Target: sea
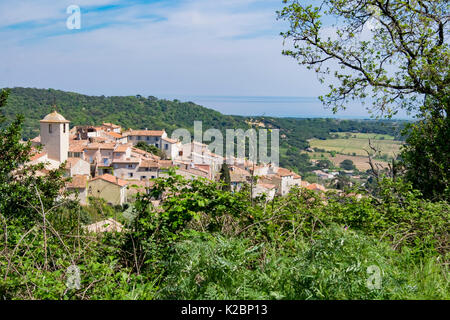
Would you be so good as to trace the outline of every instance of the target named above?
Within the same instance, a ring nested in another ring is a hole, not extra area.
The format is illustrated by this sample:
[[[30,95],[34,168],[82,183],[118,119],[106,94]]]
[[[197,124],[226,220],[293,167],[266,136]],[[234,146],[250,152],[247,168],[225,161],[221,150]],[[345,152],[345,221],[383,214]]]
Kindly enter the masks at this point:
[[[326,108],[317,97],[271,96],[217,96],[167,95],[156,95],[156,97],[170,100],[177,100],[185,102],[193,102],[197,104],[220,112],[227,115],[254,116],[288,117],[295,118],[329,118],[352,119],[374,119],[374,116],[371,115],[362,104],[356,103],[347,104],[346,110],[341,110],[334,114],[330,108]],[[403,112],[399,112],[393,119],[405,120],[409,120],[413,117]]]

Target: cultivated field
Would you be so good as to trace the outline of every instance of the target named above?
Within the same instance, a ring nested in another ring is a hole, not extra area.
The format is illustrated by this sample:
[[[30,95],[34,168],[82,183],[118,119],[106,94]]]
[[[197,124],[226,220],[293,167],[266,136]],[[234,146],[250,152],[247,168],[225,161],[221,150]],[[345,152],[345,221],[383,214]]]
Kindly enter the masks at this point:
[[[402,143],[401,141],[395,141],[393,137],[386,135],[369,134],[359,133],[336,133],[341,138],[335,139],[329,139],[325,140],[313,139],[309,141],[312,148],[322,149],[326,151],[334,151],[341,154],[357,156],[368,156],[365,150],[369,150],[369,144],[368,139],[370,138],[374,147],[381,151],[381,155],[385,154],[391,157],[398,154]]]
[[[352,161],[358,170],[363,171],[370,169],[370,165],[369,165],[367,156],[355,156],[336,154],[333,158],[330,153],[327,152],[323,153],[319,152],[309,153],[309,154],[312,159],[318,159],[316,160],[324,159],[328,159],[337,167],[339,167],[340,163],[344,160],[348,159]],[[386,161],[374,160],[373,162],[378,164],[383,167],[387,168],[388,164]]]

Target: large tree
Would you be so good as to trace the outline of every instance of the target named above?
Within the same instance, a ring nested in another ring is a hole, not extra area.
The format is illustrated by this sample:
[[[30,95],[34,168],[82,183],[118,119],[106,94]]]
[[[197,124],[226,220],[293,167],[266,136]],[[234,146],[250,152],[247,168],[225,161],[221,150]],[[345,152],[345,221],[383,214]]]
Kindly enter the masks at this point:
[[[416,109],[421,106],[425,96],[431,96],[440,102],[438,106],[448,113],[449,109],[448,99],[450,88],[449,68],[450,56],[448,40],[449,30],[449,2],[444,0],[421,1],[417,0],[331,0],[313,1],[314,5],[310,5],[311,1],[284,0],[288,5],[279,13],[279,18],[290,22],[290,29],[282,34],[292,47],[284,51],[284,54],[295,58],[301,63],[317,71],[321,80],[325,80],[325,76],[333,72],[338,84],[330,84],[330,92],[322,98],[326,104],[338,109],[352,99],[374,98],[373,105],[377,110],[389,115],[395,113],[395,107],[401,106]]]
[[[414,186],[423,190],[433,186],[438,179],[444,183],[438,187],[437,194],[448,188],[448,162],[442,162],[449,158],[447,142],[438,137],[449,135],[448,115],[450,110],[450,48],[448,39],[449,33],[449,1],[443,0],[328,0],[314,1],[284,0],[288,5],[278,13],[279,18],[289,22],[290,29],[282,34],[290,47],[282,52],[286,55],[293,57],[301,63],[316,71],[321,82],[329,79],[329,74],[334,76],[329,92],[321,98],[325,105],[332,107],[335,112],[342,108],[351,100],[372,101],[372,106],[368,108],[380,116],[392,117],[402,108],[413,112],[421,122],[409,127],[407,145],[402,157],[409,177],[414,177],[414,172],[421,170],[423,179],[413,179]],[[439,128],[439,135],[434,134],[423,136],[426,132]],[[427,157],[423,161],[417,156],[419,152]],[[424,149],[422,143],[429,143],[432,147]]]

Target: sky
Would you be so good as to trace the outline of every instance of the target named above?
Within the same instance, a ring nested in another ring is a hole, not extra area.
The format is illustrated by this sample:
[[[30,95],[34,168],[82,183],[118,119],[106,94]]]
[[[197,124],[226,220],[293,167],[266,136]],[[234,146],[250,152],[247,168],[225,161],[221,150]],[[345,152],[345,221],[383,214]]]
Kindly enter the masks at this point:
[[[291,58],[282,55],[283,39],[279,32],[288,30],[286,23],[276,19],[276,11],[283,8],[282,0],[58,0],[0,0],[0,87],[22,87],[51,88],[93,95],[150,95],[166,98],[181,98],[199,103],[227,114],[291,116],[331,116],[331,111],[325,110],[317,99],[319,95],[326,93],[326,86],[320,84],[314,72],[307,70]],[[66,11],[71,4],[81,8],[81,29],[67,29],[66,22],[70,15]],[[368,117],[367,111],[359,105],[352,105],[347,112],[339,113],[343,117]]]

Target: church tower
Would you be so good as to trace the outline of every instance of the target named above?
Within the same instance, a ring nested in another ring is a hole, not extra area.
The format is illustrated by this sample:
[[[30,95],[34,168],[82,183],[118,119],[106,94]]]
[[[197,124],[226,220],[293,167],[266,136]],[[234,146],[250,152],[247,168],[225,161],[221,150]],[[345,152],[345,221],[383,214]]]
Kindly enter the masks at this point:
[[[48,158],[54,160],[61,162],[61,163],[67,160],[68,156],[69,144],[69,125],[70,121],[66,120],[61,114],[55,111],[51,113],[44,117],[44,119],[40,121],[40,141],[43,146],[43,150],[48,153]]]

